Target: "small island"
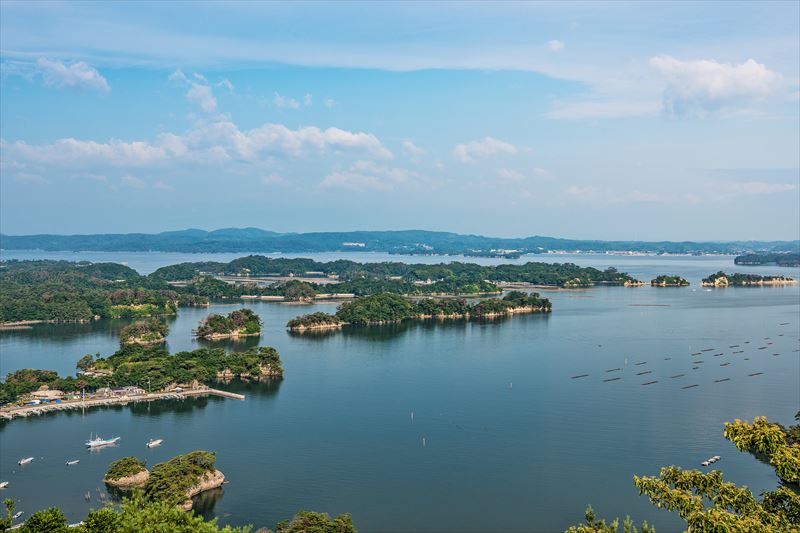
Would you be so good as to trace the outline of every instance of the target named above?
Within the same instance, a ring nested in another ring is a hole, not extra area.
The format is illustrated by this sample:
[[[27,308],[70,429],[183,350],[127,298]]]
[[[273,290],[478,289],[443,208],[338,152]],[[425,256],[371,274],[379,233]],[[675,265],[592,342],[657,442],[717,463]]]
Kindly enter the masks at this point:
[[[702,279],[702,286],[707,287],[749,286],[767,286],[788,285],[796,283],[796,279],[782,276],[766,276],[754,274],[747,274],[735,273],[730,275],[720,271]]]
[[[679,276],[675,275],[671,276],[664,275],[660,275],[654,279],[650,281],[651,286],[656,287],[682,287],[690,285],[689,281]]]
[[[149,476],[149,471],[145,468],[145,462],[135,457],[125,457],[111,463],[103,479],[104,483],[111,486],[124,489],[144,486]]]
[[[183,455],[179,455],[166,462],[155,465],[149,473],[144,462],[134,457],[127,457],[111,463],[103,481],[109,485],[125,489],[142,488],[145,499],[152,502],[162,502],[180,507],[185,510],[190,510],[193,504],[191,498],[202,492],[219,487],[225,482],[225,475],[214,467],[216,457],[215,453],[199,450]]]
[[[550,312],[551,302],[537,293],[530,294],[520,291],[511,291],[505,297],[485,299],[471,304],[461,298],[443,299],[424,298],[416,301],[393,293],[386,293],[363,297],[340,305],[335,314],[315,313],[298,317],[288,322],[287,326],[290,330],[300,332],[308,330],[325,330],[340,329],[347,325],[373,325],[399,322],[407,320],[441,319],[493,318],[523,313]]]
[[[137,321],[123,328],[120,333],[120,342],[123,344],[134,344],[147,345],[164,343],[169,329],[166,323],[152,318],[151,320]]]
[[[226,316],[218,314],[212,314],[202,321],[197,329],[194,333],[198,337],[211,340],[249,336],[260,336],[262,323],[260,317],[251,310],[242,308],[244,309],[233,311]]]

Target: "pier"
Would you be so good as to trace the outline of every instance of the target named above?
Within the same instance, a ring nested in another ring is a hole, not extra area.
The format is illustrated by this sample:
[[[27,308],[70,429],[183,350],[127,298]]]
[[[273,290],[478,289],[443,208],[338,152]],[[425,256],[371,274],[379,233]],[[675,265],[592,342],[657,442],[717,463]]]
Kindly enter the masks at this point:
[[[214,395],[226,398],[241,400],[245,400],[245,395],[207,387],[196,388],[178,391],[161,392],[113,397],[94,398],[33,405],[6,407],[0,409],[0,420],[11,420],[16,417],[25,417],[46,414],[46,413],[115,405],[126,405],[132,402],[145,402],[161,400],[181,400],[194,397],[209,395]]]

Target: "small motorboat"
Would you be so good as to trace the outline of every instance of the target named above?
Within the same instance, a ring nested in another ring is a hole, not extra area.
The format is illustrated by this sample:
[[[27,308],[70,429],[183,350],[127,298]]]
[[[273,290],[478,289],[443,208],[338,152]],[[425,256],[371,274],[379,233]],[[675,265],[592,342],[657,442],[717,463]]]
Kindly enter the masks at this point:
[[[9,486],[9,482],[5,481],[1,482],[0,483],[0,489],[4,489],[8,487]]]
[[[80,463],[80,460],[69,460],[71,461],[67,461],[66,464],[68,466],[72,466],[77,464]]]
[[[97,448],[107,446],[114,445],[118,443],[121,437],[115,437],[108,439],[103,439],[98,436],[92,437],[90,435],[90,438],[85,444],[87,448]]]
[[[151,439],[147,442],[146,446],[149,448],[155,447],[160,445],[163,443],[163,439]]]
[[[12,519],[16,519],[20,517],[23,513],[23,511],[20,511],[16,513],[12,516]]]
[[[18,462],[19,465],[25,465],[31,463],[34,459],[34,457],[29,457],[21,459]]]
[[[705,467],[709,466],[711,463],[708,461],[704,461],[700,463],[702,464],[701,465]]]

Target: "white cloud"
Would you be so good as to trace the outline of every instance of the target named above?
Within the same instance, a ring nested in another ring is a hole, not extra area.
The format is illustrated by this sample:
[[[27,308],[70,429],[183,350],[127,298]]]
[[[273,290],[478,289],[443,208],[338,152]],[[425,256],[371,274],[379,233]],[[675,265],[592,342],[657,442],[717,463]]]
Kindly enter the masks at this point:
[[[324,188],[339,188],[358,192],[375,191],[389,192],[401,185],[406,184],[420,177],[417,173],[404,169],[375,164],[374,162],[361,160],[356,162],[347,171],[337,171],[327,175],[319,185]]]
[[[285,186],[289,185],[289,181],[285,178],[279,175],[273,174],[261,177],[262,184],[266,186]]]
[[[51,60],[43,57],[36,60],[36,65],[43,78],[45,85],[61,88],[68,87],[79,87],[98,90],[105,92],[112,90],[107,81],[98,71],[82,61],[68,64],[55,60]]]
[[[712,60],[700,60],[682,61],[667,55],[652,57],[648,63],[664,78],[666,84],[663,95],[663,105],[665,113],[673,115],[701,114],[730,106],[737,106],[764,99],[774,93],[782,82],[782,76],[752,59],[738,65],[722,63]]]
[[[137,177],[132,175],[126,175],[119,178],[123,185],[124,185],[136,188],[143,188],[145,184],[144,181]]]
[[[499,168],[496,173],[499,177],[513,181],[521,181],[525,179],[525,176],[520,172],[513,169],[503,168]]]
[[[454,149],[454,154],[456,158],[465,163],[472,163],[477,159],[502,153],[513,154],[517,154],[517,148],[512,144],[490,137],[485,137],[484,139],[469,142],[469,143],[456,145]]]
[[[289,108],[296,109],[300,107],[300,102],[292,98],[281,95],[275,91],[273,101],[274,105],[279,108]]]
[[[798,189],[798,185],[787,183],[773,183],[758,181],[748,181],[750,182],[733,183],[729,183],[722,186],[720,192],[725,193],[731,193],[739,195],[762,195],[789,192]]]
[[[328,97],[327,96],[324,100],[324,103],[325,107],[330,109],[336,105],[336,103],[332,98]]]
[[[662,103],[656,100],[590,100],[588,101],[556,102],[553,109],[544,115],[548,118],[559,120],[571,120],[617,118],[631,117],[658,114],[662,109]]]
[[[565,46],[565,42],[558,40],[552,40],[548,41],[547,46],[548,50],[552,52],[559,52],[563,50]]]
[[[305,107],[311,107],[313,104],[313,97],[310,93],[306,93],[303,98],[303,103]]]
[[[549,180],[553,179],[554,177],[552,173],[546,169],[539,167],[534,167],[533,172],[534,176],[544,179]]]
[[[212,88],[208,83],[207,79],[200,73],[193,73],[192,79],[188,78],[179,68],[167,77],[169,81],[178,82],[189,86],[185,96],[187,100],[199,106],[201,110],[207,113],[212,113],[216,111],[217,107],[217,101]],[[228,80],[224,80],[217,85],[228,86],[231,91],[233,86]]]
[[[217,101],[213,94],[211,86],[194,83],[192,83],[186,95],[187,100],[197,104],[204,112],[209,113],[214,112],[217,107]]]
[[[230,94],[234,91],[234,86],[232,82],[226,78],[215,84],[217,87],[221,87],[227,89]]]
[[[154,188],[165,191],[170,191],[175,189],[172,186],[167,184],[161,180],[157,180],[153,185]]]
[[[402,144],[402,148],[407,154],[413,158],[417,158],[426,154],[425,150],[418,146],[410,140],[405,140]]]
[[[283,125],[268,123],[254,129],[243,131],[226,117],[217,117],[212,121],[202,122],[184,134],[162,133],[153,141],[127,141],[114,139],[104,142],[66,138],[45,144],[30,144],[24,141],[8,142],[0,139],[0,150],[3,164],[20,168],[37,167],[49,167],[60,170],[79,170],[89,168],[96,172],[103,167],[139,168],[180,163],[217,164],[235,161],[258,162],[277,156],[296,158],[334,153],[344,153],[381,159],[392,159],[393,155],[372,133],[354,132],[332,127],[323,130],[316,127],[304,127],[293,130]]]

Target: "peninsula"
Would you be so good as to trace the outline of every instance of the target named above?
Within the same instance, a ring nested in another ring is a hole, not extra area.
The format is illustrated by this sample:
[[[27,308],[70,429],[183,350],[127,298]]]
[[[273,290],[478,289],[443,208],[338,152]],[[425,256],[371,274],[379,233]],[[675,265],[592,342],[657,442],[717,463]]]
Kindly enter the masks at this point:
[[[773,265],[788,267],[796,267],[800,266],[800,252],[756,252],[758,253],[746,254],[735,257],[734,262],[737,265]]]

